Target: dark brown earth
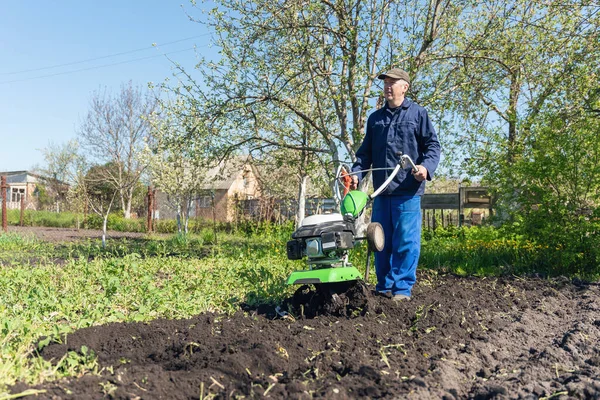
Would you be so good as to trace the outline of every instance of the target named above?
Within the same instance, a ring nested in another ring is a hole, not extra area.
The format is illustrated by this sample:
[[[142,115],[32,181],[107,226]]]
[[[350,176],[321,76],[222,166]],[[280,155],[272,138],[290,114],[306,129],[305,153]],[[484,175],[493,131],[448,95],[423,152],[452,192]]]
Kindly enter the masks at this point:
[[[64,344],[50,344],[40,352],[45,359],[58,360],[69,351],[80,351],[84,345],[95,351],[102,370],[100,376],[88,375],[34,387],[47,391],[37,397],[45,399],[208,399],[265,398],[308,399],[402,398],[427,399],[600,398],[600,294],[598,285],[559,279],[550,281],[537,278],[488,278],[460,277],[421,271],[412,300],[400,303],[356,289],[346,300],[351,306],[344,310],[345,315],[323,314],[311,305],[309,292],[303,295],[304,307],[292,309],[296,317],[276,315],[272,309],[240,311],[233,315],[202,314],[188,320],[158,320],[148,323],[120,323],[83,329],[68,335]],[[31,387],[20,383],[11,389],[18,394]]]
[[[55,243],[62,242],[70,242],[91,239],[98,239],[102,237],[102,230],[65,228],[35,227],[8,226],[8,232],[16,233],[23,236],[35,237],[42,240]],[[107,231],[107,238],[118,239],[127,238],[131,239],[142,238],[146,237],[146,233],[127,232]]]

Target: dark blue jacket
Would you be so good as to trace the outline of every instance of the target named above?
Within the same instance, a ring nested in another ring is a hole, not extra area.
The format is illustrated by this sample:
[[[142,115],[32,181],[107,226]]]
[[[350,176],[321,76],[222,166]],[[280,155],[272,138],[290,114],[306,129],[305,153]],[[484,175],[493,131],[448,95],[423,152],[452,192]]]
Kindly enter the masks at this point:
[[[431,180],[439,163],[441,151],[441,147],[431,121],[425,109],[412,101],[405,98],[401,106],[393,110],[386,105],[373,113],[368,118],[365,137],[356,154],[357,159],[352,168],[353,172],[372,168],[394,168],[398,163],[402,154],[408,154],[416,165],[422,164],[428,171],[427,180]],[[410,167],[400,170],[398,174],[381,195],[401,195],[412,196],[424,194],[425,182],[418,182],[411,173]],[[373,183],[376,190],[387,178],[392,170],[373,171]],[[358,174],[359,179],[363,179],[363,174]]]

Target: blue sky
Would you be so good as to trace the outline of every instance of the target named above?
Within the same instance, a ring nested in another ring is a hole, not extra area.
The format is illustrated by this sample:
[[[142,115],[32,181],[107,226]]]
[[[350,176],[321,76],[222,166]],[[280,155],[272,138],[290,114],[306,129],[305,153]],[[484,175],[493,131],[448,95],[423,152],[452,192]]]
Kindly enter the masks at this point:
[[[209,47],[210,35],[206,27],[196,22],[190,21],[186,12],[197,17],[201,15],[201,9],[192,7],[187,0],[111,0],[97,1],[66,0],[30,2],[15,0],[4,0],[0,6],[0,132],[0,171],[25,170],[44,163],[41,150],[50,143],[60,144],[76,137],[76,130],[89,108],[89,101],[93,92],[106,87],[115,94],[122,84],[131,80],[134,84],[146,86],[148,82],[161,82],[172,75],[173,65],[163,54],[189,68],[193,67],[198,56],[216,59],[216,49]]]

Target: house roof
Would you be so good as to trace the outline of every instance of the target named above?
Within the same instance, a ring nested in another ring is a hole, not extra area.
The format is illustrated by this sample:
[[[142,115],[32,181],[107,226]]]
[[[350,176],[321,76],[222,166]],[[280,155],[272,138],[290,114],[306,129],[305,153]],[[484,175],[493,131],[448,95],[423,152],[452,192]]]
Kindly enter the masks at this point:
[[[0,176],[7,176],[7,183],[12,183],[14,184],[19,183],[37,183],[46,181],[50,179],[42,175],[25,170],[19,171],[10,171],[0,172]],[[58,184],[65,185],[70,185],[67,183],[59,180],[55,180]],[[16,180],[20,175],[24,175],[26,178],[22,181]],[[27,176],[34,178],[34,180],[28,180]]]
[[[20,170],[22,171],[6,171],[0,172],[0,176],[9,176],[26,174],[34,176],[39,176],[37,175],[25,170]]]
[[[256,171],[252,164],[249,156],[240,156],[222,162],[218,165],[208,170],[205,176],[205,184],[201,187],[206,190],[212,189],[217,190],[228,190],[236,179],[244,170],[244,166],[249,166],[256,175]]]
[[[17,184],[18,183],[29,183],[34,182],[43,178],[39,175],[25,170],[20,171],[8,171],[0,172],[0,176],[4,176],[7,177],[7,183]],[[35,179],[29,180],[27,177],[29,176]],[[19,176],[23,176],[23,179],[19,179]]]
[[[265,194],[278,198],[296,198],[298,194],[298,178],[292,168],[278,168],[266,163],[263,163],[254,165],[259,172],[257,178],[264,190]],[[316,197],[315,198],[324,196],[320,187],[316,185],[311,177],[308,176],[306,188],[306,198]]]

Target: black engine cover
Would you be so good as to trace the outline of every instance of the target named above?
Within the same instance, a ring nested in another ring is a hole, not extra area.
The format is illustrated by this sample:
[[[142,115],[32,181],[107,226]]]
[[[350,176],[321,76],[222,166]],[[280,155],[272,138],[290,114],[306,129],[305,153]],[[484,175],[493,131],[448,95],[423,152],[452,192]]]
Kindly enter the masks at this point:
[[[343,250],[352,249],[354,246],[354,235],[349,232],[326,232],[321,235],[321,241],[323,252],[326,252],[334,250]]]

